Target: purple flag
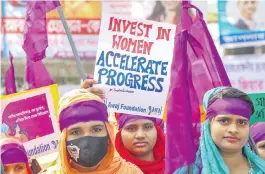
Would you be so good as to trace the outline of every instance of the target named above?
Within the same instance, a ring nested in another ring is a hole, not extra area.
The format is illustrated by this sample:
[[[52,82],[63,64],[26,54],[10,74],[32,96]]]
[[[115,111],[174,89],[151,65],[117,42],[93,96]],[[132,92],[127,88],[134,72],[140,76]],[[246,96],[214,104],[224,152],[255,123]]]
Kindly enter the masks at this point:
[[[25,51],[28,58],[36,62],[37,61],[41,60],[46,57],[45,53],[46,49],[48,46],[48,41],[46,23],[46,13],[54,9],[60,5],[60,2],[56,0],[57,1],[27,1],[26,10],[26,15],[24,31],[24,41],[23,48]]]
[[[9,50],[10,62],[10,66],[8,70],[6,71],[5,76],[5,93],[6,95],[10,94],[15,93],[17,92],[16,88],[15,79],[15,75],[13,61],[13,56]]]
[[[166,174],[172,173],[176,170],[194,163],[199,142],[201,117],[200,112],[200,107],[202,104],[204,94],[210,89],[220,86],[231,86],[231,85],[219,55],[215,47],[212,39],[207,28],[206,24],[203,20],[203,16],[199,9],[187,2],[183,2],[181,24],[175,39],[174,57],[171,68],[171,78],[167,106],[166,157]],[[188,12],[188,8],[195,8],[197,13],[195,20],[193,22]]]
[[[54,83],[50,75],[42,61],[35,62],[28,58],[27,59],[26,67],[25,72],[25,80],[28,86],[28,89],[32,89],[46,86],[50,85]]]

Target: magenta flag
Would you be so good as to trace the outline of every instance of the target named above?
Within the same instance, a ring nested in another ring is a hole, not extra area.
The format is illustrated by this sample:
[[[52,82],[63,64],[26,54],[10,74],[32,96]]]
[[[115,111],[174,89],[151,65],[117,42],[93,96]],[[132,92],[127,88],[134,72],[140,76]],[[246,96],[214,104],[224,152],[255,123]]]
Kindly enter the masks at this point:
[[[200,112],[200,107],[203,101],[203,97],[206,92],[211,89],[220,86],[231,86],[229,79],[222,63],[222,61],[217,51],[212,38],[203,19],[203,15],[199,9],[187,2],[183,2],[181,21],[179,31],[176,35],[175,40],[174,55],[171,67],[171,78],[167,104],[166,157],[166,174],[172,174],[175,170],[180,170],[194,163],[196,158],[196,152],[198,149],[201,123]],[[196,10],[196,17],[193,22],[191,15],[188,10],[192,8]]]
[[[15,79],[15,74],[13,62],[13,56],[11,52],[9,50],[10,62],[10,66],[8,70],[6,71],[4,79],[5,79],[5,93],[6,95],[10,94],[15,93],[17,92],[16,88]]]
[[[48,41],[46,23],[46,13],[60,6],[60,2],[56,0],[57,1],[34,1],[30,0],[32,1],[27,1],[26,10],[26,14],[24,30],[24,41],[23,48],[25,51],[28,58],[36,62],[37,61],[41,60],[46,57],[45,51],[48,46]]]
[[[28,87],[28,89],[32,89],[41,87],[48,86],[54,83],[48,71],[42,61],[35,62],[28,58],[26,63],[25,76],[25,82],[27,83]]]

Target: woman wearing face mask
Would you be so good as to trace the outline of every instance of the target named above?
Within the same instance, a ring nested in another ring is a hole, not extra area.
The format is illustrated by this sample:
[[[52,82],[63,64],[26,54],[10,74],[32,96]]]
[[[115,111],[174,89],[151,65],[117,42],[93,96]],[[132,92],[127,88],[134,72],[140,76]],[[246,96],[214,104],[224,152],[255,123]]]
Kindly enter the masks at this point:
[[[108,115],[106,106],[101,98],[83,89],[76,89],[78,90],[73,90],[65,94],[61,99],[59,103],[59,124],[62,132],[60,138],[59,148],[60,158],[60,162],[58,170],[58,174],[76,174],[80,173],[99,174],[127,174],[133,173],[138,174],[142,173],[139,168],[132,164],[127,162],[120,158],[114,158],[114,147],[113,140],[114,136],[111,127],[108,122]]]
[[[260,123],[255,123],[255,124],[251,126],[251,134],[256,144],[257,149],[259,154],[261,158],[263,158],[264,161],[265,159],[265,122],[258,122]]]
[[[165,166],[165,137],[163,132],[161,128],[156,124],[157,122],[155,118],[140,116],[124,114],[116,114],[117,119],[119,127],[119,131],[116,136],[115,142],[115,146],[117,150],[121,157],[130,162],[138,166],[142,170],[144,174],[164,174]]]
[[[247,94],[237,89],[229,87],[218,87],[220,88],[215,88],[207,92],[204,97],[203,103],[206,114],[206,120],[202,125],[199,151],[198,149],[196,160],[192,168],[194,174],[202,173],[205,174],[261,174],[265,173],[265,162],[258,156],[251,152],[247,144],[249,137],[249,120],[254,111],[253,103]],[[174,173],[187,173],[187,167],[178,170]]]
[[[5,174],[32,174],[32,171],[30,167],[29,168],[28,158],[25,150],[23,145],[18,141],[12,138],[4,138],[0,140],[1,154],[1,160],[3,165],[4,171]]]

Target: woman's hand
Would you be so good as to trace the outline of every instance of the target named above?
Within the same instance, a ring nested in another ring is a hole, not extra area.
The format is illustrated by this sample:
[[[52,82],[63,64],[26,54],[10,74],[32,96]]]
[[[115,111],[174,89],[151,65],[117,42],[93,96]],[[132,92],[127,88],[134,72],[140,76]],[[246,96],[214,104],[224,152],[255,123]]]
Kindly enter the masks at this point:
[[[98,84],[98,82],[96,80],[92,79],[88,79],[84,81],[81,87],[81,88],[86,89],[87,89],[87,91],[94,94],[98,96],[103,100],[105,99],[105,93],[103,89],[102,91],[102,89],[98,87],[96,87],[92,86]],[[93,87],[90,87],[91,86]]]

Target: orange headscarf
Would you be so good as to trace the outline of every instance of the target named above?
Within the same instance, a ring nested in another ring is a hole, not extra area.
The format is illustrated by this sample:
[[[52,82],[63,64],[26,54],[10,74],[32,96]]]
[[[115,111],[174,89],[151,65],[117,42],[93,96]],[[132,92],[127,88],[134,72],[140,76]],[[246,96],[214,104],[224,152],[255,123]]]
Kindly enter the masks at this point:
[[[87,174],[142,174],[142,171],[137,167],[135,165],[128,162],[119,157],[114,158],[114,151],[115,153],[114,144],[114,137],[112,128],[110,124],[109,123],[105,123],[108,132],[109,138],[109,145],[107,153],[103,160],[100,163],[96,171],[91,172],[87,172]],[[60,156],[60,160],[59,167],[57,171],[58,174],[79,174],[80,172],[72,168],[71,167],[71,160],[68,158],[66,148],[66,130],[64,130],[61,135],[60,140],[59,148]]]

